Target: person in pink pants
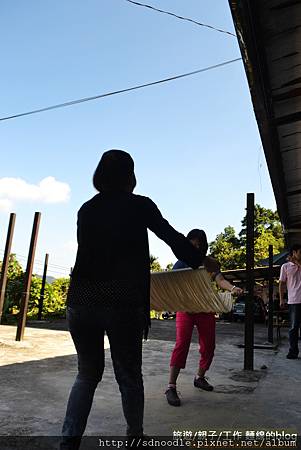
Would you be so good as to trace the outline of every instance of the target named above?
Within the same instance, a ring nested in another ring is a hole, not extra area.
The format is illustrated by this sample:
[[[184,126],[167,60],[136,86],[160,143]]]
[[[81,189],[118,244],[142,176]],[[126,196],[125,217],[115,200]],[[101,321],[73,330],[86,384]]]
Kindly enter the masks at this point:
[[[200,360],[199,365],[194,381],[194,387],[208,391],[213,391],[213,386],[209,384],[205,375],[209,368],[213,359],[215,347],[215,313],[197,313],[177,312],[176,317],[176,343],[171,357],[170,366],[170,377],[168,387],[165,393],[167,401],[171,406],[180,406],[181,402],[177,392],[177,379],[181,369],[185,368],[194,326],[196,326],[198,331]],[[220,288],[227,290],[234,294],[242,294],[243,290],[228,282],[220,272],[218,262],[209,256],[204,259],[204,265],[210,274],[213,281],[215,281]],[[197,249],[205,246],[208,250],[207,236],[203,230],[193,229],[188,233],[187,237]],[[177,261],[172,270],[188,268],[187,264],[181,261]]]

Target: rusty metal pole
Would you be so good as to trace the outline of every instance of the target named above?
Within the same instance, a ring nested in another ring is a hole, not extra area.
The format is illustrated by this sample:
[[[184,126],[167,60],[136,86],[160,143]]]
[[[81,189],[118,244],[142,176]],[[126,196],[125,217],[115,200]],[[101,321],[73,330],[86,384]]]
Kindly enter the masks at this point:
[[[9,258],[11,250],[12,240],[14,231],[16,215],[15,213],[11,213],[9,223],[6,242],[5,250],[2,265],[1,275],[0,282],[0,324],[1,322],[4,303],[5,295],[7,280],[7,275],[9,260]]]
[[[268,342],[273,343],[273,306],[274,308],[273,301],[273,291],[274,285],[273,287],[274,282],[273,275],[273,245],[269,245],[269,301],[268,306],[269,304],[268,319]]]
[[[42,283],[40,294],[39,305],[38,316],[38,320],[41,320],[42,318],[42,314],[44,299],[44,295],[46,282],[46,278],[48,265],[49,254],[46,253],[45,258],[43,274]]]
[[[247,291],[245,310],[245,334],[244,357],[244,370],[253,370],[254,362],[254,300],[253,296],[254,290],[254,228],[254,193],[247,193],[247,223],[246,246],[246,261]]]
[[[26,269],[24,284],[20,307],[19,319],[16,336],[16,341],[21,341],[23,338],[26,320],[30,290],[33,266],[36,247],[38,233],[41,215],[41,212],[36,212],[34,218],[33,226],[29,251]]]

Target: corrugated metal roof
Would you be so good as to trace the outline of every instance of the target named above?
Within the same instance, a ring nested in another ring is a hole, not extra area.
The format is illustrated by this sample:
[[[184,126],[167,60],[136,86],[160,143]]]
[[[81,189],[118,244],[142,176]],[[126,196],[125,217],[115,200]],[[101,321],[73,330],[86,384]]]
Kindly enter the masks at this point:
[[[278,265],[280,266],[288,261],[288,257],[289,253],[288,251],[284,251],[278,254],[274,255],[273,256],[273,265]],[[264,258],[266,259],[263,259],[258,262],[258,266],[268,266],[269,264],[269,258]]]
[[[256,117],[262,141],[279,214],[285,232],[288,246],[296,242],[301,242],[301,1],[291,0],[229,0],[231,9],[248,80]]]
[[[233,283],[240,283],[245,284],[247,281],[247,273],[246,269],[235,269],[233,270],[222,271],[222,273],[228,281],[230,281]],[[255,267],[253,270],[254,281],[261,281],[269,279],[269,267]],[[273,278],[279,278],[280,270],[280,265],[274,265],[272,269],[272,274]]]

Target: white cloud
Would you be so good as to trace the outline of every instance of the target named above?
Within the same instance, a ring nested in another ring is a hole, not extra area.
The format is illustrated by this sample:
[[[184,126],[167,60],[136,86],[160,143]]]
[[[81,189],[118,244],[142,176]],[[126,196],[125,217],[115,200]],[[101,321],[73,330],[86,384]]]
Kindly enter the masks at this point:
[[[7,212],[9,212],[11,210],[12,206],[12,202],[10,200],[6,199],[1,199],[0,197],[0,211]]]
[[[40,191],[42,199],[47,203],[53,203],[64,202],[69,200],[70,194],[70,186],[66,183],[57,181],[54,177],[49,176],[49,177],[43,179],[39,184]]]
[[[70,196],[70,188],[68,184],[63,182],[57,181],[54,177],[50,176],[43,179],[37,184],[31,184],[20,178],[10,178],[8,177],[0,178],[0,210],[7,210],[12,208],[12,201],[37,201],[45,203],[59,203],[68,201]]]

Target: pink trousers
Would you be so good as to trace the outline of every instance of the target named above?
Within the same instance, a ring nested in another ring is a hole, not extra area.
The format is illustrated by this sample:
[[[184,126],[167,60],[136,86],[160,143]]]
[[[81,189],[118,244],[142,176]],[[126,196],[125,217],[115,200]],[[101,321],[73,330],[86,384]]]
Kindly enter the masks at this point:
[[[199,352],[201,356],[199,364],[199,367],[205,370],[208,370],[211,364],[214,355],[215,343],[215,317],[214,313],[198,313],[194,314],[183,312],[177,312],[176,317],[176,343],[171,358],[170,367],[185,368],[188,353],[194,326],[197,327],[199,339]]]

